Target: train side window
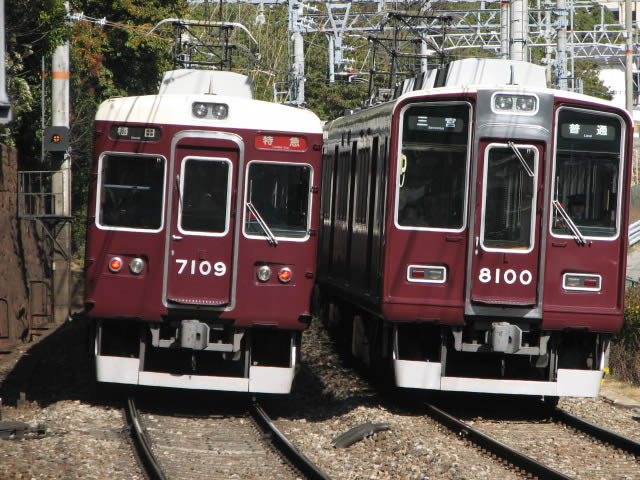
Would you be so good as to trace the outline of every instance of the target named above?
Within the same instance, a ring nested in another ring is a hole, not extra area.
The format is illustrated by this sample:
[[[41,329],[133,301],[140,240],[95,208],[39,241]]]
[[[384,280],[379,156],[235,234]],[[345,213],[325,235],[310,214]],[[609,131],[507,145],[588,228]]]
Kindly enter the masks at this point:
[[[306,239],[309,233],[310,223],[311,188],[312,180],[312,169],[310,165],[298,164],[251,161],[247,170],[246,193],[246,203],[251,203],[266,225],[277,239]],[[256,236],[265,237],[267,233],[254,214],[245,207],[244,234],[250,237]]]
[[[223,234],[227,231],[228,223],[228,209],[230,174],[230,163],[227,159],[189,158],[184,161],[183,166],[181,192],[181,204],[179,224],[181,233],[204,233]]]
[[[468,104],[456,104],[418,105],[410,106],[403,112],[402,143],[398,163],[398,176],[396,214],[397,224],[402,228],[423,228],[447,230],[460,230],[464,227],[465,217],[469,143],[469,130],[470,108]]]
[[[568,225],[558,208],[554,208],[551,231],[556,236],[572,236],[571,228],[576,227],[585,238],[609,238],[616,237],[618,233],[620,202],[619,196],[621,176],[621,163],[624,141],[622,131],[622,120],[614,115],[562,107],[558,112],[556,135],[556,149],[553,192],[554,198],[564,210],[574,225]]]
[[[96,215],[99,226],[122,229],[143,230],[160,230],[162,223],[163,201],[165,170],[165,161],[162,157],[154,156],[106,154],[101,159],[98,211]]]

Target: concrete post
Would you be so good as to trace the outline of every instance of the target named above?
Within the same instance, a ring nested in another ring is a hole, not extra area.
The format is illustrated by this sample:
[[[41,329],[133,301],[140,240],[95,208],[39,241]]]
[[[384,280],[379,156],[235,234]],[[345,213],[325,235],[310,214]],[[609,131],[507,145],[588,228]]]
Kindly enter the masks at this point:
[[[71,216],[71,155],[65,151],[58,170],[53,176],[52,192],[55,196],[55,217],[62,217],[60,228],[54,229],[53,234],[57,233],[57,245],[54,243],[53,264],[53,286],[54,322],[59,323],[66,321],[69,317],[71,301],[70,295],[71,287],[70,257],[71,253],[71,224],[67,221]],[[69,42],[66,42],[56,48],[52,61],[52,126],[70,127],[70,96],[69,92],[70,66]],[[70,4],[66,4],[68,10]]]

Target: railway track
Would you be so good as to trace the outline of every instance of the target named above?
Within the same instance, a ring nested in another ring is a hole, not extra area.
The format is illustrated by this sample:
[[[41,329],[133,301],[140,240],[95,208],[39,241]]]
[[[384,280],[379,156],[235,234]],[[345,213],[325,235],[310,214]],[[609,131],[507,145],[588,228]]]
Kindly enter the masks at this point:
[[[511,469],[528,477],[553,480],[600,479],[640,479],[640,443],[594,424],[580,419],[558,408],[545,418],[491,419],[479,417],[465,423],[452,415],[431,404],[426,404],[428,414],[481,449],[500,459]]]
[[[330,479],[282,435],[259,404],[254,401],[247,410],[218,414],[179,416],[162,413],[141,413],[137,408],[133,399],[129,397],[126,409],[131,428],[131,433],[142,465],[151,480],[202,479],[226,479],[230,478],[255,479],[263,478],[325,480]]]

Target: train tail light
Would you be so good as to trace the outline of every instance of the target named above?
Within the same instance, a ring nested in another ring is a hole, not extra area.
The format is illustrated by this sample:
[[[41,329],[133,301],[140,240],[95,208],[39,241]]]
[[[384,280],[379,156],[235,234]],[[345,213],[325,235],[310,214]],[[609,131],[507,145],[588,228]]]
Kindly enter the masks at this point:
[[[266,282],[271,278],[272,274],[270,267],[266,266],[262,266],[258,268],[257,273],[257,277],[260,282]]]
[[[565,290],[576,291],[588,291],[597,292],[601,290],[602,279],[600,275],[572,273],[565,273],[563,276],[563,287]]]
[[[291,281],[292,277],[292,271],[288,268],[286,267],[281,269],[278,275],[279,280],[283,283],[287,283]]]
[[[407,279],[409,282],[428,283],[446,283],[446,267],[442,266],[420,265],[410,265],[407,270]]]
[[[139,258],[136,258],[132,259],[129,265],[129,268],[132,274],[139,275],[144,270],[144,266],[145,266],[143,259]]]
[[[112,257],[109,262],[108,267],[110,271],[114,273],[118,273],[121,269],[123,264],[122,259],[119,257]]]

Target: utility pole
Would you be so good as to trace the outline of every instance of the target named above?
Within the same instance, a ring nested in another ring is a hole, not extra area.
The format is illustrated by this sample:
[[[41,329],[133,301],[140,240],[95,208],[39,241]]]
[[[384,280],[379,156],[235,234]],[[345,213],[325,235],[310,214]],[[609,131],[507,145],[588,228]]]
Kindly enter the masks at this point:
[[[563,90],[567,90],[568,87],[567,82],[567,15],[566,0],[557,0],[558,19],[557,20],[557,42],[556,71],[556,79],[559,89]]]
[[[4,0],[0,0],[0,124],[7,124],[11,119],[11,107],[6,89],[5,57],[5,27]]]
[[[64,152],[52,152],[56,161],[54,165],[59,164],[57,171],[53,174],[52,185],[52,191],[55,201],[55,215],[57,222],[53,229],[54,241],[52,264],[53,270],[53,286],[54,322],[61,323],[69,319],[71,300],[70,289],[71,277],[70,267],[71,257],[71,225],[69,221],[71,217],[71,157],[68,149]],[[70,127],[70,97],[69,92],[70,68],[70,44],[66,42],[56,48],[52,60],[52,127]],[[69,13],[69,3],[65,2],[65,5]]]
[[[509,58],[509,0],[501,0],[500,31],[500,58],[505,59]]]
[[[511,5],[510,9],[511,15],[511,34],[510,59],[514,60],[523,61],[527,60],[527,56],[528,27],[529,23],[528,18],[528,0],[511,0]]]
[[[625,44],[626,48],[625,69],[625,88],[626,108],[631,115],[633,111],[633,46],[632,42],[633,38],[632,23],[632,0],[625,0],[625,33],[626,39]]]

